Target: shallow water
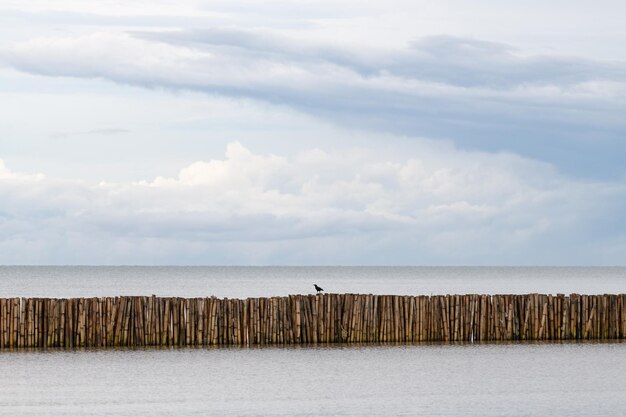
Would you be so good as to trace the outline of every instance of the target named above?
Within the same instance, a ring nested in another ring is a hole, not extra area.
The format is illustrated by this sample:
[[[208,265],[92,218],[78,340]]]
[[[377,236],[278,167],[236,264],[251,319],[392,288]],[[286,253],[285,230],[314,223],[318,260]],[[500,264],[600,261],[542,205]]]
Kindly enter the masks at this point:
[[[476,293],[580,293],[593,294],[626,292],[626,267],[593,267],[587,268],[547,267],[161,267],[126,266],[114,267],[71,266],[65,267],[37,266],[0,266],[0,296],[86,297],[91,296],[139,295],[181,296],[256,297],[307,293],[312,292],[314,282],[323,287],[327,292],[417,295],[417,294]]]
[[[563,344],[518,344],[320,347],[78,351],[4,352],[0,354],[0,366],[6,381],[0,385],[0,416],[207,416],[361,416],[365,415],[496,416],[619,416],[626,410],[626,343],[567,343]]]

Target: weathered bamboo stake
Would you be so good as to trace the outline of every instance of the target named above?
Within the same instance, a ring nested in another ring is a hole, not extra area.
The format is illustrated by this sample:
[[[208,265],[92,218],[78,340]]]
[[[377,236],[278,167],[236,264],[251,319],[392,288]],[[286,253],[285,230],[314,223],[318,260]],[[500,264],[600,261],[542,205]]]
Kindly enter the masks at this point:
[[[597,330],[597,339],[603,339],[607,336],[605,335],[606,313],[606,298],[603,294],[598,297],[598,301]]]
[[[19,324],[18,343],[18,347],[24,347],[24,337],[25,333],[24,326],[26,322],[25,318],[26,314],[26,304],[23,298],[20,303]]]
[[[30,338],[29,347],[38,347],[39,342],[38,338],[39,322],[39,299],[31,299],[31,312],[32,316],[30,326]]]
[[[28,318],[29,322],[28,325],[28,347],[35,347],[37,346],[36,342],[36,338],[35,334],[37,326],[37,307],[36,309],[37,299],[29,299],[28,304]]]
[[[256,344],[256,306],[254,297],[247,300],[247,317],[248,323],[247,327],[248,334],[247,338],[249,346],[250,345]]]
[[[13,299],[7,299],[5,303],[7,303],[5,307],[7,316],[6,317],[6,326],[5,347],[13,348],[14,332],[13,307]]]
[[[269,298],[267,303],[269,310],[268,315],[270,331],[269,330],[271,344],[275,344],[279,343],[279,325],[278,320],[279,316],[278,311],[278,301],[275,296],[271,298]],[[311,326],[309,331],[313,332],[313,328]]]
[[[1,327],[0,334],[0,348],[4,348],[8,347],[8,334],[9,324],[8,326],[9,316],[7,306],[9,300],[5,299],[0,299],[0,323]]]
[[[276,343],[280,344],[284,344],[284,325],[283,316],[282,301],[282,297],[275,297],[275,303],[274,305],[275,309],[276,331]],[[316,327],[317,325],[314,320],[312,332],[317,335]],[[313,299],[313,311],[315,311],[315,303]]]
[[[459,325],[459,321],[458,301],[456,295],[452,295],[447,297],[447,303],[446,314],[448,315],[448,319],[450,332],[448,336],[450,341],[458,341]]]
[[[398,315],[398,305],[396,296],[389,296],[388,300],[389,302],[388,307],[389,305],[389,341],[394,342],[398,341],[399,326]]]
[[[289,326],[287,317],[288,317],[286,298],[281,296],[278,300],[279,318],[279,344],[288,344],[288,334]],[[316,325],[319,326],[319,323]]]
[[[418,328],[417,332],[418,336],[418,341],[422,342],[427,339],[426,329],[427,321],[427,315],[426,306],[427,298],[424,296],[418,296],[416,303],[417,310],[418,309],[416,313],[417,317]]]
[[[277,303],[277,298],[271,298],[269,303],[270,311],[270,339],[272,344],[278,343],[278,322],[277,318],[278,316],[277,312],[278,308]]]
[[[203,308],[202,319],[203,323],[202,325],[203,331],[202,329],[203,334],[202,345],[206,345],[210,344],[210,318],[211,314],[210,311],[211,301],[208,297],[203,299],[202,308]]]
[[[196,310],[196,318],[197,322],[196,327],[196,344],[200,346],[206,345],[206,298],[195,298]]]
[[[356,299],[354,294],[347,294],[346,297],[346,301],[345,314],[346,318],[345,323],[345,329],[347,336],[345,341],[349,342],[353,342],[354,337],[353,330],[353,326],[356,320],[355,313],[355,305]]]
[[[157,298],[157,334],[156,343],[165,346],[169,345],[169,332],[168,328],[169,326],[168,313],[169,315],[168,301],[167,299],[163,299]]]
[[[111,335],[112,331],[111,328],[113,320],[113,302],[111,297],[107,297],[104,301],[103,307],[104,309],[104,322],[102,326],[103,335],[102,338],[102,346],[106,347],[110,346]]]
[[[465,295],[455,295],[456,300],[455,303],[456,304],[454,313],[455,317],[458,317],[457,321],[458,323],[456,333],[455,341],[461,341],[465,340],[465,336],[467,333],[467,322],[466,318],[468,317],[467,309],[469,302]]]
[[[54,347],[55,323],[56,305],[57,299],[47,299],[47,319],[46,328],[46,347]],[[13,346],[12,342],[10,346]]]
[[[91,336],[90,332],[92,331],[92,327],[90,321],[91,316],[90,311],[91,303],[89,298],[83,299],[84,305],[83,313],[84,315],[84,347],[91,347]],[[64,309],[63,300],[61,300],[61,305],[60,307],[62,311]]]
[[[436,340],[445,342],[449,341],[450,327],[449,316],[448,312],[449,308],[449,295],[437,297],[437,304],[438,308],[436,310],[437,317],[436,326],[436,332],[438,335]]]
[[[619,335],[620,338],[625,338],[626,336],[626,295],[620,295],[619,297],[618,295],[619,303],[619,317],[621,317],[621,321],[620,325],[621,329]]]
[[[126,297],[120,297],[116,310],[117,312],[117,317],[115,334],[116,346],[125,346],[125,335],[126,309],[127,302],[128,302]]]
[[[218,306],[216,319],[217,323],[217,345],[225,345],[227,338],[227,309],[228,299],[217,299]]]
[[[377,295],[372,295],[372,331],[374,334],[374,342],[378,343],[382,342],[381,335],[382,320],[381,322],[382,299]]]
[[[361,343],[367,340],[366,338],[368,321],[366,306],[368,298],[368,295],[364,295],[354,294],[353,296],[354,300],[353,305],[353,317],[354,325],[352,329],[351,329],[353,341],[356,343]]]
[[[119,342],[118,346],[127,346],[128,336],[128,328],[127,324],[129,317],[128,309],[130,301],[127,297],[123,297],[120,304],[119,311],[119,327],[118,331],[119,337]],[[81,326],[81,335],[83,331]],[[81,322],[82,320],[82,313],[81,315]]]
[[[313,305],[311,296],[305,296],[305,304],[306,318],[305,322],[307,331],[307,343],[315,343],[315,329],[313,323],[314,318]]]
[[[14,299],[7,299],[6,302],[7,319],[6,328],[6,346],[12,348],[14,347],[15,333],[14,308]]]
[[[264,345],[268,345],[272,343],[271,326],[272,326],[271,313],[272,315],[271,307],[271,303],[269,299],[262,296],[259,300],[261,304],[261,332]]]
[[[228,340],[228,345],[237,344],[237,340],[236,329],[235,325],[237,317],[236,304],[236,300],[231,299],[229,302],[229,309],[228,307],[229,314],[228,318],[229,318],[228,328],[230,334]]]
[[[111,346],[118,346],[119,340],[118,336],[119,326],[119,314],[120,298],[116,297],[110,300],[110,316],[109,331],[110,333],[107,338],[108,342],[106,343]]]
[[[260,297],[259,300],[260,316],[259,314],[260,326],[260,339],[262,344],[265,345],[270,343],[269,326],[270,322],[269,317],[269,304],[267,299]]]
[[[232,313],[233,311],[233,344],[238,345],[240,344],[241,336],[240,331],[241,325],[240,327],[241,316],[240,318],[239,300],[232,300],[233,305]]]
[[[513,327],[514,311],[512,301],[512,296],[505,296],[504,306],[506,310],[506,314],[505,318],[506,322],[506,329],[505,336],[506,340],[514,340],[514,332]]]
[[[0,323],[2,323],[2,341],[0,344],[1,347],[5,348],[10,347],[9,343],[10,321],[11,320],[9,304],[10,300],[2,298],[0,301],[0,313],[2,316],[0,319]]]
[[[210,344],[215,345],[217,342],[217,301],[216,297],[211,297],[210,301],[209,318],[209,334],[208,338]]]
[[[223,306],[222,334],[221,345],[231,344],[231,314],[230,310],[231,306],[231,300],[226,298],[222,304]]]
[[[421,342],[425,340],[425,325],[426,319],[425,302],[426,296],[416,296],[415,299],[415,325],[416,329],[415,331],[416,337],[415,342]]]
[[[468,333],[468,327],[470,323],[469,315],[468,310],[471,304],[467,295],[456,295],[457,300],[458,318],[458,322],[457,329],[458,327],[457,337],[456,341],[465,341]]]
[[[206,345],[210,344],[210,302],[210,298],[207,297],[202,299],[202,340],[201,344]]]
[[[266,343],[265,336],[266,338],[265,330],[264,325],[265,327],[265,313],[264,308],[266,307],[263,299],[259,297],[255,299],[256,307],[256,325],[257,343],[262,345]]]
[[[445,296],[436,296],[434,302],[435,300],[435,310],[434,308],[435,319],[433,322],[435,337],[435,341],[446,341],[449,330],[449,326],[447,317],[446,313],[447,305]]]
[[[35,304],[36,300],[32,299],[28,299],[28,313],[29,317],[28,330],[29,328],[28,335],[28,347],[32,347],[36,346],[35,343],[35,335],[36,313]]]
[[[577,303],[578,303],[576,294],[571,294],[568,300],[567,305],[568,309],[567,314],[567,319],[566,317],[568,327],[567,332],[570,339],[577,339]]]
[[[115,324],[113,327],[113,344],[116,346],[122,346],[122,342],[124,317],[124,313],[126,310],[126,297],[120,297],[116,298],[115,307],[115,312],[114,316],[115,320]]]
[[[365,313],[365,305],[367,297],[366,295],[356,295],[356,318],[354,332],[354,341],[361,344],[364,340],[364,336],[366,320]]]
[[[186,299],[185,316],[186,323],[185,330],[186,328],[185,346],[191,346],[195,345],[196,325],[197,320],[196,317],[196,312],[194,299]]]
[[[205,298],[197,297],[193,299],[194,319],[194,333],[193,337],[194,341],[194,345],[198,345],[201,346],[206,345],[206,302]]]
[[[259,309],[259,342],[264,345],[269,343],[268,338],[268,327],[269,323],[268,316],[268,309],[269,307],[266,299],[262,297],[258,297]]]
[[[425,339],[424,335],[426,326],[426,309],[424,308],[424,304],[425,296],[416,296],[415,299],[415,342],[423,342]]]
[[[8,299],[7,302],[8,318],[7,316],[8,326],[8,347],[14,348],[15,334],[15,324],[16,322],[14,318],[14,309],[15,305],[14,303],[14,299]]]
[[[421,315],[421,302],[422,296],[414,296],[416,297],[411,297],[413,318],[412,325],[413,326],[412,339],[413,342],[421,342],[421,327],[422,327],[421,323],[422,319]]]
[[[427,296],[425,299],[425,312],[426,316],[425,329],[425,341],[435,341],[434,323],[436,320],[436,312],[437,310],[435,305],[437,302],[437,298],[434,296]]]
[[[353,325],[351,331],[352,342],[358,343],[362,342],[362,338],[363,316],[363,307],[365,300],[365,295],[354,294],[353,313]]]
[[[313,337],[314,337],[313,327],[312,322],[313,324],[313,310],[311,307],[311,299],[308,295],[303,298],[304,304],[304,313],[305,311],[304,318],[305,318],[304,322],[306,329],[306,336],[307,338],[306,343],[314,343]]]
[[[0,348],[6,348],[7,329],[7,325],[8,315],[6,309],[6,304],[7,300],[3,299],[0,299]]]
[[[384,320],[385,314],[384,316],[385,308],[385,298],[381,296],[376,295],[375,297],[376,303],[376,307],[374,312],[375,316],[377,331],[377,342],[384,342],[384,334],[385,324]]]
[[[394,320],[393,307],[394,309],[393,302],[393,296],[385,296],[386,304],[386,342],[392,342],[394,337]]]
[[[388,296],[381,296],[382,318],[381,328],[382,332],[382,339],[381,337],[382,342],[390,342],[390,312],[389,301],[390,301]]]
[[[256,302],[256,298],[252,298],[248,300],[249,306],[249,341],[250,345],[257,344],[258,337],[257,336],[258,316]]]
[[[328,294],[322,295],[324,312],[323,332],[324,336],[324,342],[329,343],[333,342],[332,325],[332,295]]]
[[[466,312],[469,317],[469,323],[465,337],[465,341],[473,342],[475,339],[476,330],[478,321],[477,318],[477,314],[478,296],[473,293],[470,297],[469,302],[470,304]]]

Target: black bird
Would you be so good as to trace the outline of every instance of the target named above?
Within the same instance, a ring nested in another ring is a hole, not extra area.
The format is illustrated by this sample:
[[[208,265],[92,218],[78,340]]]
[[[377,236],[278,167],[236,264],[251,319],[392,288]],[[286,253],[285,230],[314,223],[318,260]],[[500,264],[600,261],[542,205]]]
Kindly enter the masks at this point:
[[[316,284],[314,284],[314,286],[316,290],[318,293],[324,291],[323,288],[320,287]]]

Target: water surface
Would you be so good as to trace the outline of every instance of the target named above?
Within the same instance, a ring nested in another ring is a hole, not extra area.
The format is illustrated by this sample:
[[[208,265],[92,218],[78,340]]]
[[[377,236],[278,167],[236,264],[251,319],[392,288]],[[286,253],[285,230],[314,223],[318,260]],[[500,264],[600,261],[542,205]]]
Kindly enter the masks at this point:
[[[568,343],[563,344],[520,344],[306,347],[274,348],[231,348],[209,349],[6,352],[0,354],[0,366],[6,381],[0,385],[0,416],[310,416],[417,415],[442,416],[624,416],[626,406],[626,343]]]
[[[146,295],[199,297],[214,295],[220,297],[255,297],[310,293],[315,282],[329,292],[415,295],[419,294],[476,293],[574,293],[598,294],[626,292],[626,267],[591,267],[587,268],[553,267],[210,267],[80,266],[0,266],[0,296],[84,297],[91,296]]]

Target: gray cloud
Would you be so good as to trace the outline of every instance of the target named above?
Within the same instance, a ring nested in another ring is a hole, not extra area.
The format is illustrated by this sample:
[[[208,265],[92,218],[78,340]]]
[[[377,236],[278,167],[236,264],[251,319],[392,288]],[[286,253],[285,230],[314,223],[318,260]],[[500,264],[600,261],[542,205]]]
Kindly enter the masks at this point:
[[[411,136],[426,136],[453,140],[459,147],[492,151],[507,150],[552,163],[571,175],[600,178],[619,178],[626,175],[626,170],[619,156],[626,154],[626,121],[622,116],[626,108],[626,64],[619,62],[599,62],[574,57],[524,56],[523,52],[505,44],[446,36],[425,38],[393,51],[348,48],[316,42],[305,42],[266,31],[214,28],[209,30],[194,30],[123,34],[106,32],[75,38],[33,40],[0,52],[0,60],[20,70],[44,75],[98,78],[151,88],[183,89],[235,97],[247,97],[287,106],[352,127],[376,130]]]
[[[524,84],[555,85],[564,86],[599,80],[626,81],[626,63],[612,62],[599,62],[575,57],[523,56],[522,51],[508,44],[450,36],[433,36],[413,41],[407,48],[390,51],[375,50],[355,51],[344,47],[294,40],[265,31],[244,30],[231,28],[212,28],[162,32],[134,32],[137,37],[173,44],[205,49],[210,52],[215,48],[228,48],[227,54],[287,62],[323,62],[349,68],[366,77],[393,74],[404,78],[437,82],[462,87],[489,87],[505,88]]]

